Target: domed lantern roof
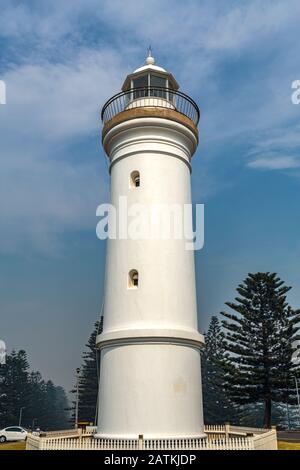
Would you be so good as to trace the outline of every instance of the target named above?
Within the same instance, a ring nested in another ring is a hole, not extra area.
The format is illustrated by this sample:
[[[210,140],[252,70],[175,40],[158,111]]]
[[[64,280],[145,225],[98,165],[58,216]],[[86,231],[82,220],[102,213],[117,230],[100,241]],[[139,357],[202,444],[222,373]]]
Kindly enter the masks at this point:
[[[155,87],[160,88],[169,88],[175,91],[179,90],[179,86],[172,74],[167,71],[163,68],[155,65],[155,60],[152,54],[151,47],[149,47],[148,52],[148,56],[146,59],[145,64],[137,69],[132,73],[127,76],[124,83],[122,87],[122,91],[127,91],[133,88]]]

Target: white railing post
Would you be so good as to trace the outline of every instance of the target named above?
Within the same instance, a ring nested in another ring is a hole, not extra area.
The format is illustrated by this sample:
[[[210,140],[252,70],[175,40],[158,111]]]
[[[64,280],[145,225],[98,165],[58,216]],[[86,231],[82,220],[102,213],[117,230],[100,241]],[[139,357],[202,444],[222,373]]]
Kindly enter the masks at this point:
[[[226,440],[229,439],[230,431],[230,424],[231,423],[227,422],[225,424],[225,436]]]
[[[143,450],[144,448],[144,442],[143,435],[139,435],[138,438],[138,450]]]

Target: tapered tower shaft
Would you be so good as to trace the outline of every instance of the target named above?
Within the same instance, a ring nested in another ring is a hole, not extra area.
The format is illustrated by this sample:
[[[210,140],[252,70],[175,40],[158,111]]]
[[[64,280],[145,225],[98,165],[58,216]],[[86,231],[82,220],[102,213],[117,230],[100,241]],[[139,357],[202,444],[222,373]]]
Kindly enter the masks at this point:
[[[103,333],[97,337],[97,344],[101,351],[99,405],[97,437],[134,438],[141,434],[148,438],[202,437],[203,433],[200,352],[204,338],[198,331],[194,259],[194,252],[186,248],[186,240],[182,238],[125,238],[108,239],[107,250]],[[129,211],[138,204],[147,209],[151,206],[163,204],[167,207],[183,207],[191,202],[191,187],[190,183],[191,159],[198,145],[198,108],[190,98],[178,91],[178,85],[172,75],[154,64],[154,59],[149,55],[145,65],[126,78],[122,92],[111,99],[103,108],[103,146],[110,160],[111,202],[116,209],[117,216],[124,217],[125,202]]]

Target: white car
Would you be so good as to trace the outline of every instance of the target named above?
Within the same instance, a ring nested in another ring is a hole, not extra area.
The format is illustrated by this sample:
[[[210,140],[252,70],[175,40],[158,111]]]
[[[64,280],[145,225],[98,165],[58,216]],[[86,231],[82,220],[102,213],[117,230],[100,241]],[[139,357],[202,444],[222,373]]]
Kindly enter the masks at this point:
[[[1,430],[0,431],[0,443],[3,443],[7,441],[25,441],[27,437],[27,431],[21,427],[17,426],[13,426],[15,427],[8,427]]]

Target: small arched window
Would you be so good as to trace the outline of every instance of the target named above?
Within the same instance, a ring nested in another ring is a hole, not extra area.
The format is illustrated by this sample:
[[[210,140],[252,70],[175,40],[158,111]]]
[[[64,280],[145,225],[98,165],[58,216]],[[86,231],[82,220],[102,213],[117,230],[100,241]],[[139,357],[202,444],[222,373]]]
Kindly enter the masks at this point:
[[[140,173],[137,171],[133,171],[130,176],[130,185],[133,189],[134,188],[140,187]]]
[[[138,288],[139,282],[139,278],[138,271],[136,270],[132,270],[129,272],[128,279],[128,288]]]

